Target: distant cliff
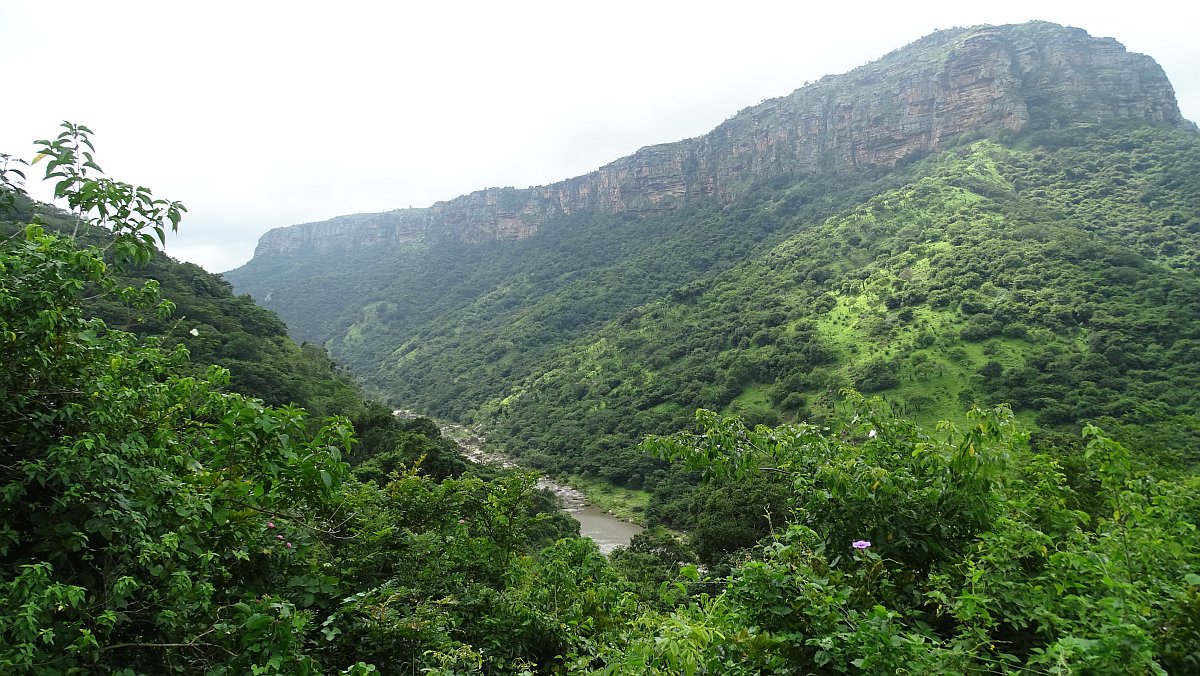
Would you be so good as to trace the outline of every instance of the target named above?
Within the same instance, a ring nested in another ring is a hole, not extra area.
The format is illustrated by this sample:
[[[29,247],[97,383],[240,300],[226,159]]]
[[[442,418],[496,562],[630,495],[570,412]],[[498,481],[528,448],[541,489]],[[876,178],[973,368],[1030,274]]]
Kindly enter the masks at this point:
[[[1151,57],[1127,52],[1114,38],[1094,38],[1082,30],[1041,22],[994,27],[986,26],[938,31],[880,59],[842,75],[828,76],[791,94],[743,110],[704,136],[642,149],[590,173],[546,186],[525,189],[491,188],[418,209],[354,215],[272,230],[259,239],[256,258],[297,251],[336,252],[443,237],[465,242],[526,238],[553,217],[589,209],[615,213],[673,209],[689,198],[710,196],[728,200],[754,181],[834,169],[892,165],[915,154],[939,150],[965,135],[984,135],[1130,118],[1184,126],[1171,85],[1160,67]]]

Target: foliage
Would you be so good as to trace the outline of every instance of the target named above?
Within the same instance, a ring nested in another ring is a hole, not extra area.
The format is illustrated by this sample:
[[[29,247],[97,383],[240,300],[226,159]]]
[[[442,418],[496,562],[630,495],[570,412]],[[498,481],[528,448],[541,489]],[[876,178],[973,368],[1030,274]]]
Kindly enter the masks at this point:
[[[535,489],[534,476],[518,473],[488,483],[476,478],[436,480],[413,473],[397,476],[379,491],[372,483],[360,486],[349,499],[355,518],[347,524],[348,538],[337,551],[336,564],[349,588],[359,590],[323,624],[327,635],[338,638],[325,650],[335,661],[368,660],[386,672],[434,667],[443,656],[475,654],[490,673],[504,673],[517,662],[541,663],[565,652],[570,636],[553,637],[542,630],[552,621],[556,628],[574,602],[571,595],[587,592],[583,570],[601,558],[590,541],[563,541],[535,557],[525,556],[549,516],[531,511],[530,498]],[[557,576],[552,587],[546,587],[545,575]],[[528,594],[548,594],[535,601],[524,599]],[[575,588],[564,582],[574,575],[579,581]]]
[[[443,436],[435,423],[427,418],[401,420],[387,407],[373,402],[364,414],[353,421],[360,440],[350,460],[356,476],[363,480],[374,480],[383,485],[395,471],[402,473],[410,468],[417,468],[420,473],[439,479],[460,476],[467,468],[467,462],[461,455],[457,444]]]
[[[652,602],[656,600],[662,609],[670,609],[688,597],[686,582],[698,579],[696,564],[700,562],[697,555],[678,537],[661,527],[654,527],[634,535],[627,547],[619,547],[610,556],[614,568],[625,578],[636,585],[641,598]]]
[[[286,327],[275,314],[255,305],[248,296],[235,296],[228,282],[190,263],[176,262],[150,246],[142,262],[127,261],[110,269],[117,285],[147,287],[172,304],[173,312],[160,314],[131,304],[115,294],[86,294],[83,303],[86,313],[103,319],[106,325],[144,337],[159,336],[165,349],[184,346],[192,359],[180,369],[200,377],[208,364],[218,364],[230,370],[230,388],[276,406],[290,404],[303,405],[317,422],[327,415],[343,415],[356,418],[364,414],[359,386],[330,359],[322,348],[309,344],[297,346],[287,335]],[[47,232],[63,235],[102,251],[105,263],[112,266],[117,262],[109,245],[110,232],[79,221],[73,215],[42,204],[37,210],[38,221]],[[0,233],[19,236],[24,226],[0,221]]]
[[[103,215],[111,240],[42,206],[28,212],[19,185],[3,184],[16,214],[42,212],[60,236],[35,223],[0,241],[0,563],[0,601],[10,612],[0,619],[0,669],[6,673],[320,673],[366,673],[404,661],[441,674],[472,665],[505,674],[517,665],[560,662],[583,649],[630,605],[615,574],[590,543],[572,537],[535,556],[537,549],[573,532],[529,474],[454,479],[465,465],[429,420],[397,421],[384,407],[343,394],[369,439],[359,446],[346,418],[316,421],[296,406],[275,407],[230,391],[230,371],[190,363],[187,341],[157,335],[148,325],[167,326],[176,304],[162,297],[156,278],[128,287],[126,281],[151,268],[165,280],[189,279],[198,285],[191,303],[227,303],[231,297],[214,278],[166,261],[140,233],[165,228],[171,204],[95,175],[87,128],[67,124],[69,144],[47,145],[48,170],[69,204]],[[259,339],[277,334],[277,318],[234,303],[229,323],[261,327]],[[96,314],[142,316],[138,334],[114,328]],[[342,458],[354,459],[370,482],[356,482]],[[396,458],[395,471],[369,466],[383,458]],[[127,241],[126,255],[112,256],[115,241]],[[562,626],[552,641],[541,629]],[[378,615],[379,602],[396,615]],[[591,575],[593,586],[572,584]],[[476,644],[497,653],[484,658]],[[312,372],[328,378],[327,365]]]
[[[79,223],[109,230],[113,236],[110,244],[119,262],[148,262],[156,240],[165,245],[167,226],[175,232],[186,208],[180,203],[154,198],[147,188],[113,180],[104,175],[94,158],[95,149],[90,138],[91,130],[85,126],[64,122],[62,132],[53,140],[39,140],[34,143],[41,149],[32,164],[45,160],[45,180],[55,180],[53,195],[66,201]]]
[[[840,193],[833,177],[756,188],[734,205],[692,205],[687,233],[662,218],[601,220],[606,228],[550,228],[528,263],[547,264],[555,247],[576,246],[593,262],[578,271],[564,258],[537,277],[513,243],[493,249],[433,245],[420,252],[433,266],[500,253],[494,271],[447,266],[405,302],[383,299],[338,346],[354,359],[396,358],[378,386],[416,375],[403,391],[446,412],[494,416],[509,446],[537,463],[653,491],[646,513],[690,532],[684,537],[652,528],[607,560],[565,520],[530,473],[470,467],[429,419],[399,420],[383,404],[366,402],[319,348],[289,343],[278,320],[203,272],[173,263],[153,250],[183,207],[100,175],[86,127],[67,125],[41,159],[73,215],[31,205],[15,182],[21,165],[3,157],[4,218],[34,219],[0,241],[0,599],[0,668],[7,673],[674,673],[1189,673],[1200,668],[1200,482],[1185,467],[1195,457],[1196,223],[1195,135],[1149,127],[1082,127],[962,147],[883,176],[856,175]],[[370,344],[386,322],[404,326],[405,345]],[[932,413],[978,401],[969,414],[927,426]],[[694,428],[633,446],[635,437],[679,431],[699,405]],[[841,387],[855,383],[888,395],[869,399]],[[463,360],[452,344],[496,350]],[[633,236],[631,252],[609,247]],[[1039,426],[1028,436],[1016,415]]]
[[[606,676],[629,673],[653,675],[687,675],[718,673],[739,676],[776,672],[783,664],[770,650],[772,640],[755,627],[747,625],[745,616],[724,596],[713,598],[702,596],[695,603],[668,613],[647,613],[640,617],[610,644],[602,647],[599,657],[604,665],[588,673]]]
[[[201,377],[179,375],[177,369],[188,357],[183,347],[165,351],[159,338],[140,339],[86,316],[80,303],[85,290],[96,289],[164,317],[172,304],[158,300],[155,286],[120,287],[99,252],[30,224],[22,237],[8,237],[0,251],[0,392],[2,529],[0,593],[7,608],[20,610],[0,621],[0,664],[9,672],[57,673],[121,667],[160,673],[181,667],[216,672],[266,671],[299,673],[317,670],[301,645],[316,591],[329,582],[311,557],[334,517],[329,501],[346,472],[338,456],[348,449],[353,432],[344,421],[331,419],[310,435],[302,410],[268,408],[253,400],[223,392],[229,374],[214,366]],[[98,170],[87,151],[86,128],[69,126],[58,144],[45,144],[48,176],[60,179],[55,190],[85,215],[94,211],[112,230],[119,263],[145,261],[153,241],[142,237],[143,228],[159,233],[181,208],[124,185],[85,177],[85,169]]]
[[[774,638],[770,652],[785,657],[791,671],[831,673],[1003,673],[1023,670],[1054,673],[1178,673],[1196,669],[1200,655],[1197,651],[1197,522],[1200,487],[1193,476],[1181,481],[1134,471],[1128,450],[1092,426],[1086,430],[1088,457],[1101,479],[1101,505],[1095,514],[1078,511],[1060,466],[1048,456],[1031,454],[1007,409],[973,410],[965,430],[947,422],[932,434],[890,413],[882,401],[851,394],[843,423],[831,429],[805,424],[749,429],[738,420],[700,412],[700,432],[648,440],[650,450],[720,477],[770,471],[791,478],[793,517],[785,531],[766,543],[760,560],[747,563],[731,579],[728,595],[747,623]]]

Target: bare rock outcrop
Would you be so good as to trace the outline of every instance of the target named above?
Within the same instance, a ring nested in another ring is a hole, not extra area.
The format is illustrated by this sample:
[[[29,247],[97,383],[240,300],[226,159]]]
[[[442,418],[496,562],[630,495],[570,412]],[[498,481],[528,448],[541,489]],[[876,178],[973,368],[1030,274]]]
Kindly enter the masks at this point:
[[[960,138],[1129,118],[1185,126],[1166,74],[1151,57],[1128,52],[1113,38],[1094,38],[1082,30],[1041,22],[1014,25],[941,30],[843,75],[828,76],[791,94],[743,110],[704,136],[642,149],[590,173],[545,186],[523,189],[493,187],[419,209],[355,215],[272,230],[260,239],[255,257],[305,250],[334,252],[444,238],[470,243],[528,238],[552,218],[585,210],[613,213],[641,213],[676,208],[690,198],[709,197],[729,200],[757,181],[820,171],[892,165],[914,154],[941,150]]]

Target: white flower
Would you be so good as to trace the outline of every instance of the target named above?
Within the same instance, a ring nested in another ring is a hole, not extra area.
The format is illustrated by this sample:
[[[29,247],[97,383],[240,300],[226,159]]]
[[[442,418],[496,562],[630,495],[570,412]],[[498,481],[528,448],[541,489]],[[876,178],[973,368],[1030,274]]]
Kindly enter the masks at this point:
[[[198,329],[194,328],[189,331],[189,333],[193,336],[197,336],[200,334],[199,333]]]
[[[868,433],[868,438],[875,438],[877,433],[875,429],[871,429]]]

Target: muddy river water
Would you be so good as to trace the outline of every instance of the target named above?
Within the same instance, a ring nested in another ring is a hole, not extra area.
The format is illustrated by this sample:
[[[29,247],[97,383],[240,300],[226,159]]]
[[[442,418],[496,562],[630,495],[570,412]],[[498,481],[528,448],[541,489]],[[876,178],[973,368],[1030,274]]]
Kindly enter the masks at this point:
[[[561,499],[564,511],[580,523],[580,534],[595,541],[602,553],[607,554],[619,546],[627,546],[634,535],[643,531],[641,526],[621,520],[594,506],[587,504],[585,495],[576,489],[542,478],[538,486],[551,490]]]
[[[537,485],[551,491],[560,498],[564,511],[580,523],[580,534],[595,541],[603,554],[610,554],[616,547],[628,545],[632,537],[643,530],[641,526],[622,520],[588,503],[582,491],[543,477]],[[505,467],[519,467],[511,459],[500,454],[485,450],[483,439],[460,427],[443,424],[441,432],[449,438],[456,439],[464,455],[470,460],[477,463],[496,464]],[[396,411],[396,415],[411,418],[413,414],[403,411]]]

